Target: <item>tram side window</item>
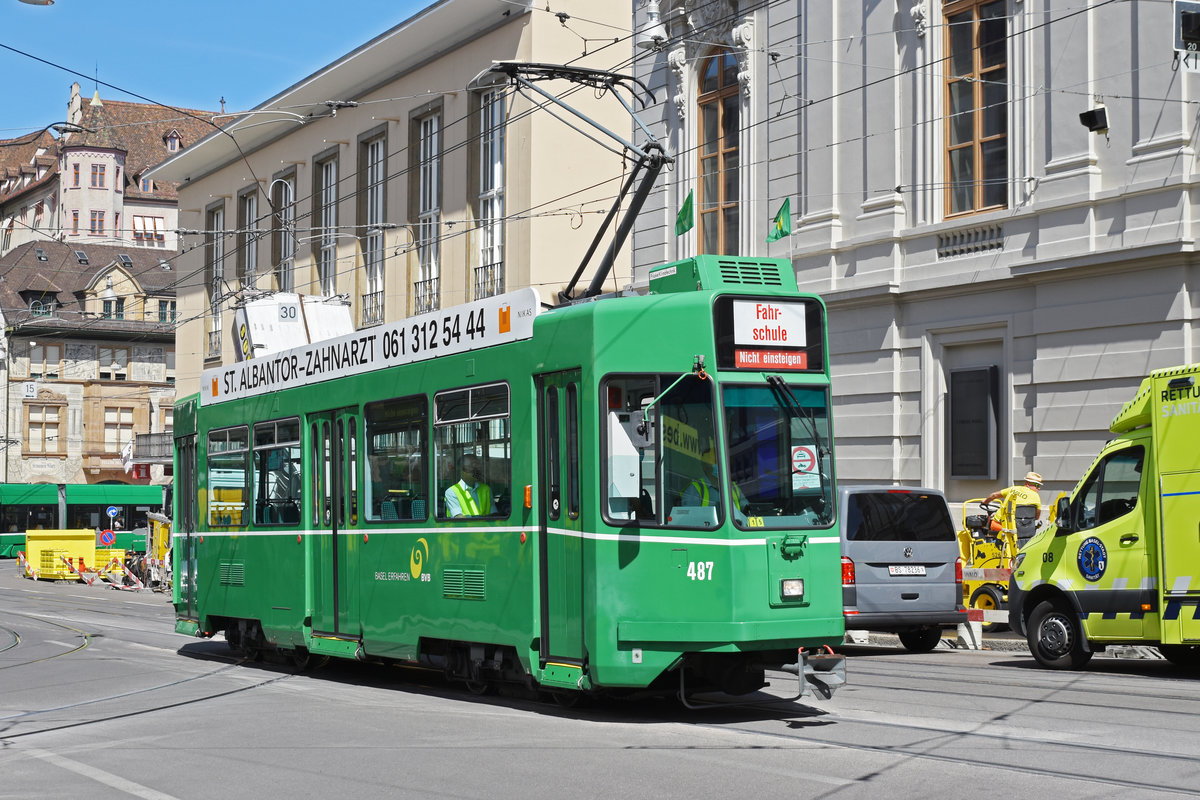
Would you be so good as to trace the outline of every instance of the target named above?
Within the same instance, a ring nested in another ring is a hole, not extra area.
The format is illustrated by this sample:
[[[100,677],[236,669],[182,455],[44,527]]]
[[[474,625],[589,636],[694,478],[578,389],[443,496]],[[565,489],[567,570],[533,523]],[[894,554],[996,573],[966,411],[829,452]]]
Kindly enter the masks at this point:
[[[261,525],[294,525],[299,523],[302,485],[300,427],[299,419],[289,419],[254,424],[254,523]]]
[[[208,441],[207,476],[208,508],[208,522],[211,527],[239,527],[245,524],[244,516],[247,504],[247,456],[249,451],[248,430],[246,426],[210,431]]]
[[[426,482],[426,445],[428,425],[428,401],[424,395],[368,403],[365,408],[366,457],[365,506],[366,519],[372,521],[426,520],[428,515],[428,492]]]
[[[607,400],[606,517],[615,522],[630,521],[688,528],[714,528],[722,521],[723,511],[712,383],[693,375],[645,375],[608,378],[602,389]]]
[[[443,519],[462,516],[503,517],[509,514],[511,507],[511,441],[509,391],[507,384],[494,384],[440,393],[435,396],[434,441],[437,517]]]
[[[29,530],[54,529],[59,527],[56,522],[57,516],[57,506],[43,505],[22,504],[16,505],[11,504],[0,507],[0,528],[5,532],[25,532]]]

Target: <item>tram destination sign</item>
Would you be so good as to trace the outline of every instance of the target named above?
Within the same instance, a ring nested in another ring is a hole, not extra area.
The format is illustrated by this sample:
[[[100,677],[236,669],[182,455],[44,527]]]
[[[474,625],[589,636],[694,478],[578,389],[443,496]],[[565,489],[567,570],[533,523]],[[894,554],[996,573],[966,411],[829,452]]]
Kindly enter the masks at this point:
[[[800,297],[721,297],[716,302],[715,315],[718,367],[724,369],[771,371],[821,372],[824,368],[823,337],[823,309],[816,299]]]
[[[526,288],[514,292],[412,317],[406,320],[203,371],[201,382],[200,404],[206,405],[271,393],[380,369],[476,350],[496,345],[532,338],[534,319],[542,305],[536,289]]]

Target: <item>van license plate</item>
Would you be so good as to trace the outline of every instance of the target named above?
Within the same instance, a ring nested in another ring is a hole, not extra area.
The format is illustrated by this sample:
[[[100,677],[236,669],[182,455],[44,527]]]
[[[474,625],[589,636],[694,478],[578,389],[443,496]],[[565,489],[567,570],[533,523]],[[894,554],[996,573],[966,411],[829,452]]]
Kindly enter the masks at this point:
[[[888,570],[890,575],[911,575],[924,576],[926,572],[924,565],[889,565]]]

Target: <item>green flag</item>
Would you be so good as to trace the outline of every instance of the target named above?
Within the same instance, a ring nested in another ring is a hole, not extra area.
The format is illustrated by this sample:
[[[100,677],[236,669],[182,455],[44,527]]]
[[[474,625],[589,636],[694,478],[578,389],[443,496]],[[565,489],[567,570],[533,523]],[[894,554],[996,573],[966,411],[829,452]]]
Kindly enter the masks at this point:
[[[693,191],[689,189],[689,193],[678,213],[675,224],[675,231],[677,236],[681,235],[694,227],[693,202]]]
[[[790,203],[790,198],[786,198],[775,217],[773,223],[766,240],[768,243],[776,241],[791,234]]]

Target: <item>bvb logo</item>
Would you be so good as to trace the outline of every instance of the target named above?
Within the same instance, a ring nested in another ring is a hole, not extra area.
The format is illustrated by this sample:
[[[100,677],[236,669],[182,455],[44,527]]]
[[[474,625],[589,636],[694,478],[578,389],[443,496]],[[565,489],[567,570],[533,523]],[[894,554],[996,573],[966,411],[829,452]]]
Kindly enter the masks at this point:
[[[411,568],[411,574],[414,579],[419,579],[422,573],[423,565],[428,556],[428,545],[426,539],[422,537],[418,539],[417,544],[412,551],[410,564]]]

